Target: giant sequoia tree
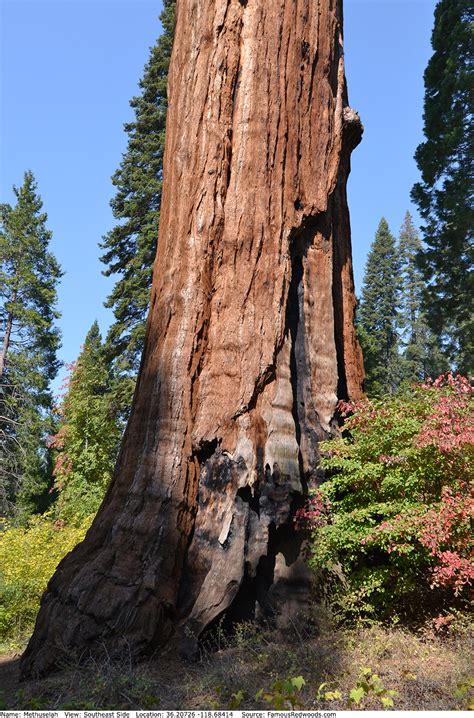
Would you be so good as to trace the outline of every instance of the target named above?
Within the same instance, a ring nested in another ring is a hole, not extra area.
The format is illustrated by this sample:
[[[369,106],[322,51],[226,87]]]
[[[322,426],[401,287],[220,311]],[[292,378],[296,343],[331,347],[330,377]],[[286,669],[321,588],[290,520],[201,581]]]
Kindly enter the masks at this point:
[[[109,653],[125,647],[135,655],[152,649],[175,635],[185,653],[193,653],[198,636],[219,616],[275,615],[285,602],[304,596],[309,579],[299,554],[302,537],[293,530],[293,513],[310,485],[318,480],[318,441],[337,433],[336,410],[338,398],[361,396],[361,356],[353,328],[354,296],[346,186],[351,151],[362,137],[358,115],[348,107],[342,46],[342,2],[333,0],[178,0],[176,34],[171,64],[163,193],[158,248],[144,351],[132,409],[112,483],[87,537],[60,565],[43,599],[35,630],[22,662],[23,676],[52,668],[62,647],[88,649],[105,645]]]

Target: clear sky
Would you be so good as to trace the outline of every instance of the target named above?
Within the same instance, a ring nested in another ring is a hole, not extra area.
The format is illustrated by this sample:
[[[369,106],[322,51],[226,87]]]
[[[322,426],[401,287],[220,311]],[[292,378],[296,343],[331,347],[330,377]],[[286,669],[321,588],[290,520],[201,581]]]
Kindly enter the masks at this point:
[[[52,248],[65,272],[59,292],[63,346],[59,357],[68,363],[76,357],[89,327],[97,317],[104,333],[112,318],[102,305],[114,282],[102,276],[98,242],[114,223],[108,203],[114,192],[110,179],[127,144],[122,125],[133,117],[127,101],[138,92],[138,83],[151,46],[160,32],[159,18],[161,0],[0,0],[1,45],[0,84],[1,119],[0,201],[12,201],[11,185],[21,183],[24,170],[30,169],[35,173],[53,234]],[[413,154],[422,137],[423,71],[431,54],[430,39],[436,0],[345,0],[345,37],[346,67],[351,105],[359,111],[365,128],[364,141],[353,154],[349,191],[356,284],[360,289],[366,256],[381,216],[385,215],[393,231],[398,233],[405,211],[410,207],[409,192],[418,175]]]

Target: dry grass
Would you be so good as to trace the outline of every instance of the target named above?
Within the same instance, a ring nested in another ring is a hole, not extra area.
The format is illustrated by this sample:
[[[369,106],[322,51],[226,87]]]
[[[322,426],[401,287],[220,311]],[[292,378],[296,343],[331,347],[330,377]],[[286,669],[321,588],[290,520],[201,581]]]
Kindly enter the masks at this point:
[[[116,664],[108,660],[94,661],[84,666],[66,665],[63,671],[40,681],[17,684],[17,660],[0,661],[0,685],[6,685],[0,697],[0,708],[40,710],[53,709],[222,709],[234,707],[237,700],[240,709],[270,708],[271,704],[255,697],[260,688],[275,695],[274,683],[280,679],[304,676],[305,686],[295,693],[301,709],[347,710],[349,693],[356,686],[361,669],[369,668],[378,674],[384,687],[395,691],[394,708],[400,710],[457,710],[467,708],[472,698],[472,631],[465,620],[457,620],[441,634],[428,629],[416,633],[397,627],[388,628],[376,625],[349,629],[336,629],[325,619],[319,619],[319,631],[293,626],[283,634],[258,629],[248,624],[240,626],[232,640],[226,639],[217,631],[214,637],[214,650],[204,650],[200,662],[195,664],[183,663],[171,652],[135,666],[128,660]],[[371,693],[363,697],[358,709],[382,708],[379,699]],[[331,701],[323,697],[328,691],[339,692],[342,696]],[[328,683],[318,698],[318,688],[323,683]]]

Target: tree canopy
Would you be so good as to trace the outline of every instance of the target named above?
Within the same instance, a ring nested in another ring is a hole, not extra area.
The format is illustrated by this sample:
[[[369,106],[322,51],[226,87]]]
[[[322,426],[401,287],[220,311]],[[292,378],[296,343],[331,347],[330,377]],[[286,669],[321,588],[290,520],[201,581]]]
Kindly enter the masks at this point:
[[[425,298],[428,319],[433,330],[442,340],[453,362],[460,371],[468,373],[473,369],[474,346],[472,265],[473,261],[472,229],[474,225],[472,202],[473,180],[472,65],[474,44],[472,30],[474,15],[472,3],[468,0],[440,0],[436,6],[432,45],[434,51],[425,72],[424,134],[426,139],[418,148],[415,156],[422,179],[413,187],[412,196],[419,208],[424,224],[422,228],[425,245],[419,252],[419,261],[426,283]]]
[[[140,84],[141,93],[129,102],[135,113],[135,120],[124,125],[128,138],[128,144],[120,165],[111,179],[117,191],[110,204],[118,224],[104,236],[101,247],[104,251],[101,260],[107,267],[103,274],[119,276],[105,306],[113,309],[114,319],[106,340],[107,352],[114,365],[116,376],[115,392],[116,400],[124,415],[128,414],[131,397],[143,347],[146,314],[148,309],[153,267],[158,234],[163,176],[163,162],[167,106],[167,89],[168,71],[173,41],[175,0],[166,0],[160,18],[164,31],[152,48]]]
[[[400,381],[401,367],[398,350],[399,346],[398,329],[401,282],[400,277],[401,264],[396,240],[390,230],[386,219],[382,217],[367,258],[359,310],[358,331],[364,354],[364,362],[366,373],[365,387],[369,394],[376,396],[394,393]]]
[[[70,522],[80,521],[96,512],[103,498],[113,472],[121,432],[116,418],[111,409],[110,392],[110,373],[105,355],[98,324],[94,322],[88,333],[77,361],[71,366],[66,393],[58,410],[61,418],[59,430],[49,443],[56,451],[54,472],[56,488],[59,494],[57,509],[58,515]]]
[[[427,316],[423,301],[425,283],[417,262],[417,256],[422,248],[422,243],[418,232],[413,222],[411,214],[407,211],[400,232],[399,246],[401,269],[401,292],[399,317],[400,339],[403,360],[402,375],[404,380],[410,383],[424,380],[430,377],[435,378],[449,369],[449,365],[439,348],[437,339],[429,327]]]
[[[28,513],[44,507],[50,480],[50,465],[44,439],[51,429],[52,397],[48,385],[56,375],[59,364],[56,354],[60,343],[59,331],[56,324],[59,314],[57,310],[57,286],[62,273],[58,263],[49,248],[52,234],[46,226],[47,219],[33,174],[27,171],[21,187],[14,187],[16,205],[1,204],[0,245],[0,325],[3,331],[2,347],[0,355],[0,438],[3,461],[0,470],[0,480],[2,496],[2,511],[8,511],[14,502],[19,510]]]

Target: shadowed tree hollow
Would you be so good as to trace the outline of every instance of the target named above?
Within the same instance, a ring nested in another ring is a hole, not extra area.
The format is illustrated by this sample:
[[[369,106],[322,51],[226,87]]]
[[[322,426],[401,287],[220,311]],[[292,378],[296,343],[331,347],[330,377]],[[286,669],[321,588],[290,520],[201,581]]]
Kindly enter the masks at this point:
[[[363,133],[357,114],[348,107],[343,60],[341,0],[178,0],[176,33],[170,71],[163,196],[158,245],[144,353],[130,417],[112,484],[85,540],[62,561],[44,596],[34,633],[22,661],[23,676],[52,669],[62,649],[94,650],[99,643],[113,653],[126,645],[133,655],[149,652],[174,636],[184,653],[193,654],[198,637],[217,617],[275,616],[304,601],[310,579],[299,554],[302,538],[293,529],[293,515],[310,486],[318,481],[318,442],[337,433],[336,410],[338,398],[359,398],[364,370],[353,324],[355,303],[346,186],[351,152]]]

